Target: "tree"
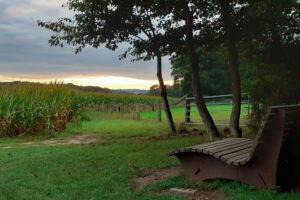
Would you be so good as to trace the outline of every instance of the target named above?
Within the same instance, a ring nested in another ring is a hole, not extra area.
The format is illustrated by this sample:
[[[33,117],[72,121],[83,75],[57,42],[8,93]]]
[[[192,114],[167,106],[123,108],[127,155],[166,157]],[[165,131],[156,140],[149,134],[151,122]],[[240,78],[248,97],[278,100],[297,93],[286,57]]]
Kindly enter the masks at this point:
[[[70,10],[76,12],[73,19],[67,18],[61,18],[56,22],[45,22],[39,21],[37,25],[51,30],[57,34],[52,36],[49,42],[51,46],[59,46],[63,47],[64,42],[70,45],[76,46],[76,53],[79,53],[87,44],[96,48],[104,44],[108,49],[113,50],[117,49],[119,44],[124,42],[129,43],[131,47],[126,50],[119,58],[123,59],[130,55],[134,57],[133,61],[140,60],[144,60],[157,59],[157,75],[161,89],[161,95],[163,99],[165,110],[170,128],[174,134],[176,130],[167,98],[166,88],[162,76],[162,64],[161,60],[164,55],[168,54],[166,50],[166,45],[164,38],[163,28],[159,22],[157,24],[156,19],[160,18],[162,15],[166,15],[157,4],[153,4],[149,1],[131,1],[129,2],[121,0],[101,0],[97,1],[89,0],[84,1],[78,0],[69,0],[65,6]],[[154,10],[158,12],[151,12]]]
[[[169,97],[176,97],[180,98],[184,96],[184,92],[183,94],[181,87],[181,84],[177,82],[175,82],[172,86],[168,85],[166,85],[167,93]],[[161,90],[159,85],[152,85],[150,88],[149,94],[153,96],[159,96],[161,94]]]
[[[219,137],[219,133],[211,116],[209,113],[204,101],[203,94],[201,86],[199,68],[198,69],[199,61],[198,56],[196,52],[195,40],[194,35],[194,17],[193,8],[190,7],[188,2],[186,2],[186,4],[184,8],[184,11],[186,15],[186,22],[185,20],[186,28],[186,44],[188,52],[190,64],[191,66],[191,81],[194,95],[196,104],[198,108],[199,113],[207,130],[210,135],[210,140],[215,140],[217,136],[218,137]]]
[[[233,100],[232,111],[230,119],[230,131],[232,136],[238,136],[240,132],[239,129],[239,123],[241,108],[241,83],[239,69],[239,63],[238,46],[241,36],[242,28],[244,24],[244,11],[247,5],[235,0],[224,1],[220,0],[209,0],[201,1],[193,0],[191,1],[194,6],[193,10],[200,12],[201,20],[198,19],[198,26],[194,26],[199,33],[199,38],[203,47],[206,49],[217,48],[223,45],[227,50],[227,69],[228,75],[231,85],[233,96]]]
[[[232,111],[230,119],[230,134],[235,137],[240,136],[239,124],[241,109],[241,83],[239,70],[238,51],[237,47],[239,39],[239,31],[238,27],[239,23],[235,19],[239,14],[239,9],[235,9],[239,2],[234,1],[219,1],[220,18],[221,24],[224,29],[224,33],[225,45],[228,51],[228,72],[231,82],[233,96],[232,107]]]
[[[165,19],[161,20],[160,21],[166,32],[165,35],[170,36],[169,38],[168,49],[169,55],[172,55],[174,57],[178,57],[183,55],[187,57],[189,61],[190,67],[189,74],[191,78],[193,93],[197,107],[199,113],[201,117],[207,132],[209,135],[211,141],[219,137],[219,133],[210,114],[209,113],[204,101],[203,96],[203,92],[201,88],[201,82],[199,74],[199,69],[198,67],[199,63],[198,56],[196,52],[197,47],[200,45],[199,40],[199,27],[205,23],[206,23],[206,19],[202,19],[202,14],[206,13],[207,9],[207,1],[200,1],[200,4],[203,3],[203,9],[197,9],[193,0],[165,0],[163,1],[154,1],[160,6],[162,11],[167,11],[168,14],[165,13]]]
[[[225,63],[223,58],[223,54],[222,50],[216,49],[218,50],[208,50],[201,48],[197,48],[197,54],[200,54],[199,59],[199,64],[200,78],[202,82],[202,87],[203,95],[207,96],[211,95],[224,94],[230,93],[231,89],[227,75],[225,72]],[[181,86],[185,93],[191,95],[192,93],[191,83],[189,73],[190,66],[188,62],[188,58],[183,56],[182,56],[172,60],[172,75],[176,81],[181,81]]]
[[[258,121],[265,108],[271,105],[288,104],[292,104],[299,103],[300,95],[298,91],[300,90],[300,70],[299,66],[300,60],[300,29],[299,31],[300,15],[299,2],[292,0],[277,0],[271,1],[265,0],[263,1],[250,1],[247,16],[247,34],[243,42],[243,57],[247,58],[246,61],[252,64],[252,75],[244,85],[245,90],[251,95],[251,98],[255,105],[261,104],[261,107],[256,106],[252,116],[254,123]]]

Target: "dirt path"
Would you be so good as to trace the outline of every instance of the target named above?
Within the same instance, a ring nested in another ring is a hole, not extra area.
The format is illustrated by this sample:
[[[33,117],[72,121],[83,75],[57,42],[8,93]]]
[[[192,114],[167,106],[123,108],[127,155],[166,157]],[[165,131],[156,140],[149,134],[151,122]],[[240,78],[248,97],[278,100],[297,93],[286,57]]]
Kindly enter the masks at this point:
[[[188,199],[189,200],[228,200],[228,196],[227,196],[223,193],[219,191],[199,191],[191,192],[188,190],[182,190],[181,192],[177,192],[169,190],[166,190],[162,191],[154,192],[151,194],[162,195],[167,195],[184,197]]]
[[[183,171],[181,166],[171,166],[171,167],[160,169],[153,170],[144,172],[144,175],[143,175],[139,177],[135,177],[132,181],[132,185],[134,190],[139,190],[144,189],[147,185],[157,183],[169,178],[172,177],[180,175]]]
[[[33,147],[38,146],[55,146],[60,145],[83,144],[87,144],[95,142],[101,139],[94,134],[89,133],[85,133],[85,134],[76,135],[66,139],[62,140],[47,140],[39,142],[28,142],[18,143],[18,145],[16,146],[1,146],[0,149],[21,148]]]
[[[172,166],[167,168],[145,171],[141,176],[133,178],[131,181],[132,189],[136,190],[140,190],[144,189],[147,185],[157,183],[172,177],[177,176],[183,173],[183,170],[181,166]],[[228,198],[226,195],[219,191],[203,191],[188,189],[170,188],[172,189],[167,190],[151,192],[151,194],[160,195],[168,195],[179,196],[184,197],[190,200],[227,200]]]

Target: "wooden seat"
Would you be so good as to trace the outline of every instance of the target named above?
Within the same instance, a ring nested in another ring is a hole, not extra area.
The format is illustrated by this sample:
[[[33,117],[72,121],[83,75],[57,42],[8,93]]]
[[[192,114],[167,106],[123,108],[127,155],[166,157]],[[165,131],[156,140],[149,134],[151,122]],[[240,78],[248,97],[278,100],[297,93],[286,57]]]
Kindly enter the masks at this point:
[[[259,187],[275,187],[279,186],[289,188],[300,188],[300,167],[300,106],[294,105],[292,106],[275,106],[270,108],[262,123],[257,136],[255,140],[243,138],[230,138],[210,143],[197,145],[177,150],[169,153],[169,156],[175,155],[181,162],[183,166],[185,175],[190,181],[201,182],[208,179],[220,178],[225,179],[230,179],[242,182]]]
[[[231,165],[241,165],[249,161],[250,159],[250,154],[255,141],[249,139],[243,138],[230,138],[222,140],[206,144],[202,144],[178,150],[171,153],[170,155],[172,155],[185,152],[185,153],[190,152],[194,152],[207,154],[219,159],[220,159],[227,163]]]

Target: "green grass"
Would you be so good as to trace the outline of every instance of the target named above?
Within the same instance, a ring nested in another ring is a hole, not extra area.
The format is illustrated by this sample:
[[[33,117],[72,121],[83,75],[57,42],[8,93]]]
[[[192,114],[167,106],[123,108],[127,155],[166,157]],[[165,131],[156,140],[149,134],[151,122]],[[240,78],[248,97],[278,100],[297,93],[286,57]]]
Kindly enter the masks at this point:
[[[166,153],[175,149],[208,141],[206,136],[180,136],[172,137],[168,135],[168,128],[166,123],[159,123],[147,121],[113,120],[104,114],[100,114],[96,112],[88,112],[90,121],[76,122],[69,125],[65,134],[59,136],[63,138],[75,134],[84,132],[93,133],[100,137],[99,141],[89,145],[42,146],[38,147],[4,149],[0,149],[0,165],[8,168],[0,168],[0,200],[41,200],[56,199],[85,200],[129,200],[178,200],[183,198],[176,197],[151,195],[147,191],[173,187],[193,187],[208,190],[219,189],[227,193],[234,199],[258,199],[267,200],[276,199],[280,200],[287,199],[300,199],[300,194],[278,194],[272,191],[256,190],[250,187],[235,183],[221,183],[217,182],[212,185],[194,185],[185,180],[183,176],[173,178],[149,187],[142,191],[134,191],[130,189],[129,179],[147,169],[161,168],[180,164],[175,157],[166,157]],[[1,139],[1,145],[18,145],[19,139]]]
[[[230,110],[232,109],[232,105],[207,105],[208,109],[211,110],[210,113],[212,115],[213,119],[229,119],[231,111],[216,111],[219,110]],[[173,117],[174,121],[178,122],[182,122],[184,121],[185,113],[185,109],[186,108],[183,107],[179,108],[175,108],[171,110]],[[157,112],[141,113],[141,119],[144,120],[148,120],[157,121],[158,117],[158,112],[156,111]],[[243,104],[241,109],[241,118],[246,117],[248,114],[247,104]],[[191,117],[198,118],[200,118],[196,107],[194,105],[191,109]],[[162,120],[165,121],[167,120],[166,117],[165,113],[163,111],[162,116]],[[191,119],[192,122],[200,122],[203,120],[199,119]],[[224,124],[229,124],[229,120],[224,120],[226,121],[218,122],[219,123]],[[246,124],[248,120],[242,119],[241,120],[241,124]]]
[[[300,199],[300,193],[279,193],[274,191],[268,190],[258,190],[251,186],[246,185],[237,183],[238,182],[220,181],[219,180],[209,183],[195,184],[188,181],[182,175],[180,176],[174,177],[153,185],[148,186],[144,191],[151,191],[164,190],[176,187],[179,188],[189,188],[200,189],[204,191],[210,191],[218,189],[226,194],[231,197],[232,200],[296,200]]]
[[[216,123],[227,124],[229,124],[229,120],[231,112],[232,106],[233,105],[211,105],[207,106],[212,117],[217,120],[220,119],[228,119],[224,121],[216,121]],[[184,122],[185,118],[185,107],[180,107],[178,108],[173,108],[171,109],[173,120],[177,123],[179,123]],[[136,113],[128,113],[121,115],[121,114],[117,112],[113,112],[106,116],[107,119],[127,119],[131,120],[136,119]],[[155,112],[141,112],[140,115],[141,120],[148,121],[157,122],[158,120],[158,111],[153,111]],[[241,124],[247,124],[249,120],[243,118],[248,116],[248,111],[247,104],[243,104],[242,106],[241,115]],[[199,114],[196,107],[194,105],[192,108],[191,117],[198,118],[200,118]],[[163,122],[167,122],[167,118],[165,113],[162,109],[162,120]],[[192,122],[200,122],[203,120],[199,119],[191,119]],[[225,111],[216,111],[218,110],[227,110]]]
[[[68,127],[66,132],[73,133],[73,134],[80,133],[96,133],[101,134],[102,138],[110,139],[115,138],[128,138],[146,136],[152,136],[165,135],[168,131],[168,125],[165,123],[151,123],[144,121],[125,120],[117,119],[109,119],[111,118],[110,114],[102,114],[95,112],[88,112],[94,120],[88,121],[84,121],[80,123],[73,123]]]

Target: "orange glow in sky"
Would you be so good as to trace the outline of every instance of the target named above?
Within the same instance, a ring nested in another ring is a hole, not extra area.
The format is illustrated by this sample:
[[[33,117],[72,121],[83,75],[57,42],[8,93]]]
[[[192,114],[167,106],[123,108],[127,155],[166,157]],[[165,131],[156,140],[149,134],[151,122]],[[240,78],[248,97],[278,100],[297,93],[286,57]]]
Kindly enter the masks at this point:
[[[32,79],[24,78],[20,79],[16,78],[12,78],[0,76],[0,81],[2,82],[15,81],[24,81],[35,82],[48,83],[52,81],[57,81],[67,83],[72,83],[76,85],[87,86],[96,86],[113,89],[149,89],[152,85],[157,84],[158,84],[158,80],[149,80],[137,79],[125,77],[110,76],[102,77],[74,77],[55,79]],[[173,85],[173,81],[171,80],[165,80],[165,84]]]

